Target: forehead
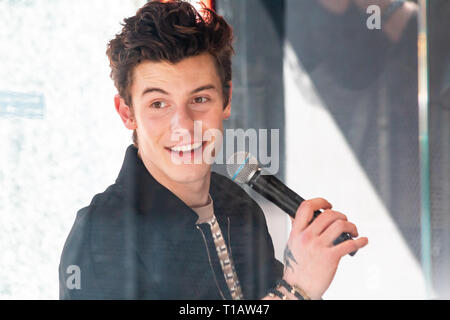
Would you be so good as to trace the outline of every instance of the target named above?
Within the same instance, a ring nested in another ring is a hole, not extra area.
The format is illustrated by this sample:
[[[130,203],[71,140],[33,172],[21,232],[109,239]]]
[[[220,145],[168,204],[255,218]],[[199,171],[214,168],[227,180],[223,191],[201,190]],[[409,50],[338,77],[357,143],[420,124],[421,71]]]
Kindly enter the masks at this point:
[[[136,93],[145,89],[149,86],[157,86],[164,87],[165,91],[176,90],[180,90],[192,88],[208,84],[212,84],[220,86],[220,79],[215,65],[214,58],[208,53],[186,58],[175,64],[164,61],[155,62],[153,61],[145,61],[136,66],[133,73],[132,90]]]

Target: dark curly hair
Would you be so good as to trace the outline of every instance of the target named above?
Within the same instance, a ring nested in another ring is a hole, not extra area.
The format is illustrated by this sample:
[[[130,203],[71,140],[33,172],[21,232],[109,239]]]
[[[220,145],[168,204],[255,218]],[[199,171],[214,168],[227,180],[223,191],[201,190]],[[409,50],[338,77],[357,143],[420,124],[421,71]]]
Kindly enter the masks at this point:
[[[132,109],[132,99],[130,91],[134,68],[143,61],[148,60],[156,62],[163,61],[175,64],[185,58],[198,55],[207,52],[213,56],[222,85],[224,100],[224,107],[228,105],[230,96],[230,82],[232,78],[231,58],[234,52],[232,44],[233,34],[232,29],[223,18],[204,6],[201,14],[188,2],[175,0],[173,1],[151,1],[138,10],[135,16],[124,19],[123,28],[108,44],[106,52],[110,62],[111,76],[120,95],[128,106]],[[137,148],[136,130],[133,134],[133,142]]]

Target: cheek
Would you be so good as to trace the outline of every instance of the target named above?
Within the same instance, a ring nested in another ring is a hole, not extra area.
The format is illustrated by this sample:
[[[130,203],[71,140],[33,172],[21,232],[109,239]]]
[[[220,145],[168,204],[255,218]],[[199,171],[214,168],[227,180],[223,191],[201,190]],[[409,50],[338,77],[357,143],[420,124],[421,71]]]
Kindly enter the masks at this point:
[[[222,128],[223,122],[223,108],[218,108],[216,107],[211,110],[201,119],[204,123],[206,125],[209,127],[218,129]]]
[[[138,129],[139,135],[139,139],[145,143],[150,149],[155,150],[158,146],[163,136],[167,131],[165,127],[163,126],[163,122],[152,119],[144,115],[137,118]]]
[[[215,132],[218,130],[222,132],[223,132],[223,122],[220,116],[221,115],[218,115],[214,117],[210,117],[203,119],[202,120],[202,126],[203,134],[205,134],[209,129],[211,134],[216,134]]]

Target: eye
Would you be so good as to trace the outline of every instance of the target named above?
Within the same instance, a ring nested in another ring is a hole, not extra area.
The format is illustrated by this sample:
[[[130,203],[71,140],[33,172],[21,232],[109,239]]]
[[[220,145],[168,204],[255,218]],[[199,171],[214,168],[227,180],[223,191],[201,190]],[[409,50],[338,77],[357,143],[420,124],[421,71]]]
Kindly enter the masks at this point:
[[[158,109],[166,108],[167,107],[167,103],[162,101],[157,101],[151,104],[151,108]]]
[[[209,101],[209,99],[205,97],[197,97],[193,99],[193,102],[196,103],[200,104],[205,103]]]

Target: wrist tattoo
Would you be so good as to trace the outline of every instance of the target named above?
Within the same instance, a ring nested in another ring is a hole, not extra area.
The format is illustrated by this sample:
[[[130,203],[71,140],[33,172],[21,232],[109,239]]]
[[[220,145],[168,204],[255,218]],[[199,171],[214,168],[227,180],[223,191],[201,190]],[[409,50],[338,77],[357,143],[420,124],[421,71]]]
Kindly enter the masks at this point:
[[[289,268],[293,270],[291,271],[294,271],[292,264],[292,262],[296,264],[297,264],[297,262],[294,257],[292,251],[290,250],[289,245],[287,245],[284,251],[284,255],[283,256],[284,260],[285,268]]]

